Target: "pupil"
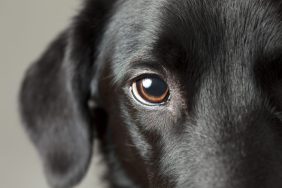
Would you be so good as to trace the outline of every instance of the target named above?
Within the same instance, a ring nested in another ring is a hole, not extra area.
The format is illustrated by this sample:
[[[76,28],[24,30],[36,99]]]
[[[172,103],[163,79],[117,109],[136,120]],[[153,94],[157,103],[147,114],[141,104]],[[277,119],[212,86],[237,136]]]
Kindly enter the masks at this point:
[[[143,89],[148,95],[156,97],[160,97],[161,96],[166,92],[167,88],[166,84],[160,79],[156,78],[145,78],[147,79],[143,79],[142,82]]]

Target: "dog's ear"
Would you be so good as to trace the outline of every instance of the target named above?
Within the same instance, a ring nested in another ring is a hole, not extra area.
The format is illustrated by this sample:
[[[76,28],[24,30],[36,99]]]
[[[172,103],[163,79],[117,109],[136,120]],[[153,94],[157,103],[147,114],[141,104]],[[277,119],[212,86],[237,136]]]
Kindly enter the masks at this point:
[[[100,41],[108,18],[113,5],[113,0],[90,0],[85,3],[84,9],[81,12],[74,20],[71,27],[62,34],[49,46],[47,50],[38,61],[31,66],[27,72],[20,93],[20,108],[25,127],[33,142],[38,150],[44,164],[45,170],[49,184],[53,187],[60,188],[70,187],[78,183],[86,173],[91,159],[93,137],[95,124],[91,115],[88,104],[90,96],[90,84],[92,80],[95,67],[96,49]]]

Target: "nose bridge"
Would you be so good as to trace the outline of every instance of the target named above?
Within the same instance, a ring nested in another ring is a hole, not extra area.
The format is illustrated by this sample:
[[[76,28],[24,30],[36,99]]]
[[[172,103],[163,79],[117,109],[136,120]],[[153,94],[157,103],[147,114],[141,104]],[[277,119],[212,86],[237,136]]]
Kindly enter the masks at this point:
[[[274,163],[281,165],[273,154],[276,152],[277,147],[275,143],[276,134],[271,127],[273,123],[271,119],[271,114],[261,101],[256,96],[252,81],[243,81],[241,82],[232,80],[233,76],[239,73],[247,78],[247,72],[235,70],[235,72],[229,72],[223,76],[215,75],[214,80],[209,80],[208,85],[202,92],[203,92],[199,110],[197,114],[197,120],[195,130],[196,134],[192,140],[198,150],[196,155],[201,157],[196,161],[199,168],[196,180],[198,186],[203,188],[210,187],[225,188],[246,187],[269,187],[270,184],[282,186],[282,179],[280,175],[273,173],[277,167]],[[216,80],[224,77],[230,78],[230,83],[222,81],[221,83]],[[277,182],[268,182],[270,175]]]
[[[282,181],[281,176],[277,170],[281,164],[275,156],[276,148],[274,138],[275,136],[270,128],[267,128],[268,122],[261,118],[250,113],[240,120],[229,122],[224,121],[216,122],[222,126],[213,126],[213,121],[205,122],[205,126],[210,126],[204,128],[198,129],[198,134],[194,137],[195,145],[198,149],[195,155],[200,156],[197,160],[198,171],[195,180],[197,187],[206,188],[234,188],[238,187],[243,188],[252,187],[271,187],[271,185],[282,186]],[[271,178],[277,182],[270,182]],[[227,126],[223,124],[227,123],[231,124]]]
[[[233,36],[231,28],[226,31],[225,35],[228,36],[225,41],[221,43],[221,47],[212,59],[209,60],[209,67],[203,77],[202,85],[199,94],[199,109],[204,111],[207,109],[216,108],[216,112],[223,114],[232,112],[234,110],[260,101],[256,101],[259,97],[254,96],[258,94],[256,84],[254,73],[255,54],[255,50],[252,45],[244,40],[248,36],[243,36],[240,38]]]
[[[274,147],[268,143],[272,143],[271,130],[267,128],[267,122],[263,117],[263,105],[257,92],[252,77],[252,70],[251,59],[245,56],[240,57],[235,54],[225,57],[221,57],[221,62],[211,70],[203,83],[198,100],[197,124],[195,132],[197,133],[194,140],[196,147],[199,148],[198,154],[202,158],[197,160],[200,169],[197,175],[196,181],[198,186],[203,188],[208,187],[229,188],[241,187],[243,188],[258,185],[259,179],[268,175],[269,170],[265,162],[272,161],[272,156],[268,152]]]
[[[222,52],[215,61],[211,67],[209,73],[204,78],[203,84],[200,91],[197,106],[198,111],[197,116],[198,124],[201,131],[208,131],[204,135],[211,135],[209,136],[211,142],[223,142],[228,146],[235,149],[235,145],[241,148],[244,139],[244,135],[248,128],[258,123],[252,118],[255,117],[260,113],[260,109],[264,109],[260,94],[256,88],[253,73],[252,57],[242,49],[234,47],[227,52]],[[236,140],[237,137],[241,139]]]
[[[232,22],[232,25],[223,31],[224,39],[212,58],[204,60],[209,62],[201,79],[201,86],[198,92],[196,106],[196,121],[191,139],[193,148],[194,163],[196,171],[194,178],[195,187],[208,188],[255,188],[271,187],[275,188],[282,187],[281,168],[281,160],[277,157],[281,153],[275,139],[279,138],[271,127],[272,122],[266,117],[269,115],[259,90],[256,85],[253,67],[256,62],[256,57],[263,54],[258,54],[261,47],[252,42],[259,40],[252,34],[251,26],[241,29],[239,23],[236,27],[236,22]],[[239,19],[236,14],[233,19]],[[251,25],[256,22],[250,22]]]

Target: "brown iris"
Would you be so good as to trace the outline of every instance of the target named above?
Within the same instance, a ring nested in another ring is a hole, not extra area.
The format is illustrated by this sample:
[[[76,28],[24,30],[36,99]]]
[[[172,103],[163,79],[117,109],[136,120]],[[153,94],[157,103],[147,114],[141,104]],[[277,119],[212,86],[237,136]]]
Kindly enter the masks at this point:
[[[148,76],[141,79],[138,79],[132,83],[132,92],[135,98],[140,102],[149,105],[153,105],[165,103],[168,98],[169,94],[169,90],[167,84],[162,79],[157,76]]]

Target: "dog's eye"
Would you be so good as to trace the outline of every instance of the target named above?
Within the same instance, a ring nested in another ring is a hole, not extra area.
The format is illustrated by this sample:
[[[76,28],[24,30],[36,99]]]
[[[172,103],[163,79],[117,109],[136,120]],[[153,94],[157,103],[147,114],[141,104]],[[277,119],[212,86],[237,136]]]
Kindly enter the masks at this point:
[[[132,93],[135,98],[136,99],[143,104],[152,106],[157,105],[164,104],[167,100],[169,96],[169,90],[168,86],[165,81],[160,78],[159,77],[154,75],[155,76],[149,75],[151,76],[146,76],[142,78],[135,80],[132,84]]]

